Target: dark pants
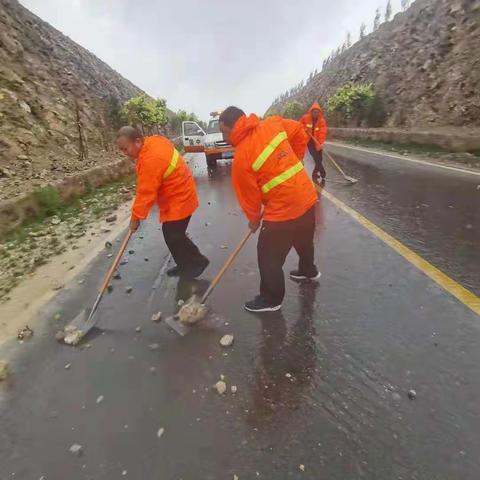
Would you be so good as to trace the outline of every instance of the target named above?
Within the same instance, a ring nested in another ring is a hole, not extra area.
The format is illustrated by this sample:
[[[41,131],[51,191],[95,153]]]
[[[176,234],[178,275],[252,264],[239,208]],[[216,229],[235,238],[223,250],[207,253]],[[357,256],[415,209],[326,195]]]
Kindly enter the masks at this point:
[[[312,206],[305,214],[293,220],[278,222],[263,221],[257,247],[258,260],[261,280],[260,289],[260,295],[273,304],[278,305],[282,303],[285,293],[285,283],[283,271],[284,261],[293,246],[299,255],[299,272],[309,276],[317,275],[318,271],[314,263],[314,248],[313,239],[315,228],[315,206]]]
[[[312,139],[308,144],[308,149],[314,161],[315,165],[314,169],[312,172],[312,178],[316,181],[319,174],[323,178],[327,177],[326,176],[326,172],[323,166],[323,150],[317,150]]]
[[[186,234],[186,230],[190,220],[191,216],[181,220],[165,222],[162,225],[162,229],[165,241],[172,255],[175,262],[180,269],[187,270],[200,264],[205,258],[200,252],[198,248]]]

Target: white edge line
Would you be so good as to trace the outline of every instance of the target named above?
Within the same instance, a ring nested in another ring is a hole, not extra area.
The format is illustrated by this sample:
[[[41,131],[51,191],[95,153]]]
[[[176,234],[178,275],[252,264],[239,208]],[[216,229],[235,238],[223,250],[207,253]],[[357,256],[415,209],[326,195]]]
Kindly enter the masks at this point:
[[[385,152],[366,149],[333,142],[325,142],[325,144],[332,147],[345,148],[360,151],[377,155],[387,157],[419,164],[431,166],[439,168],[477,176],[480,176],[480,172],[464,169],[457,167],[448,166],[413,158],[412,157],[402,156],[393,155]]]

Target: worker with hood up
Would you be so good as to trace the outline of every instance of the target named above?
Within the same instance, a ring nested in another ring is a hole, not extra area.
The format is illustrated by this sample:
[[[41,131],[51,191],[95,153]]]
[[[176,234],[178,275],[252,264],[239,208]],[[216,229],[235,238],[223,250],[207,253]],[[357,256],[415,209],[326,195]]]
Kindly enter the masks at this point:
[[[326,174],[323,164],[323,147],[327,134],[327,126],[319,104],[315,101],[308,111],[300,120],[310,138],[308,145],[309,151],[314,161],[315,165],[314,169],[312,173],[312,178],[314,182],[318,182],[320,175],[322,182],[325,180]]]
[[[295,280],[319,279],[320,274],[314,263],[314,250],[313,239],[315,227],[315,205],[317,201],[317,194],[315,188],[299,158],[303,158],[308,138],[300,123],[274,116],[261,121],[254,113],[247,117],[243,111],[236,107],[230,106],[220,116],[220,129],[226,142],[231,144],[236,148],[232,168],[232,182],[239,202],[249,222],[249,227],[253,233],[259,228],[263,216],[263,220],[257,246],[260,275],[260,294],[254,299],[245,303],[245,309],[254,312],[268,312],[280,310],[285,293],[285,285],[283,267],[286,257],[293,246],[299,255],[298,268],[290,273],[290,277]]]
[[[209,263],[208,259],[202,255],[197,247],[185,233],[192,215],[198,206],[198,201],[195,184],[193,177],[183,158],[167,138],[157,135],[145,137],[135,127],[127,126],[121,128],[117,135],[117,145],[122,152],[136,162],[137,182],[136,196],[132,208],[130,227],[131,231],[136,231],[141,221],[146,219],[153,205],[158,204],[164,238],[176,264],[166,272],[168,276],[179,276],[185,278],[195,278],[201,275]]]

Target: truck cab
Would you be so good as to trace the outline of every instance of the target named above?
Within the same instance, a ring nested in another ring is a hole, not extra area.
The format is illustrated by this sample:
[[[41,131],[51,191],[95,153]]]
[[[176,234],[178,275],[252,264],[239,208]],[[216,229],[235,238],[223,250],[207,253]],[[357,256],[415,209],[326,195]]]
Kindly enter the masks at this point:
[[[196,123],[191,121],[183,122],[182,128],[183,132],[183,142],[185,151],[189,152],[196,151],[204,151],[206,157],[208,167],[215,167],[218,159],[228,159],[233,158],[234,147],[224,141],[222,133],[220,132],[219,121],[220,112],[212,112],[206,132]],[[203,150],[191,149],[201,145]]]

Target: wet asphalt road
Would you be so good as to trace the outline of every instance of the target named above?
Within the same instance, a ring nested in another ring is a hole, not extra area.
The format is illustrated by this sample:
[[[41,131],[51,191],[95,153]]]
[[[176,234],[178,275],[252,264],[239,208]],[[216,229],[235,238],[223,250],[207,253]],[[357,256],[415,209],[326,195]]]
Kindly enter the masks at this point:
[[[202,203],[188,230],[212,263],[200,282],[179,282],[163,276],[169,258],[154,215],[134,239],[128,264],[121,267],[122,278],[101,305],[98,328],[87,340],[89,348],[75,349],[57,344],[53,338],[59,322],[52,319],[58,310],[66,320],[90,303],[110,260],[101,255],[81,277],[85,284],[74,282],[46,308],[32,340],[18,347],[13,357],[14,376],[0,393],[0,479],[118,479],[119,478],[176,480],[257,479],[416,479],[423,480],[478,479],[480,474],[480,348],[479,318],[325,198],[317,206],[316,259],[323,275],[319,285],[288,283],[283,313],[258,316],[243,311],[243,302],[258,293],[255,240],[250,241],[209,301],[211,312],[206,322],[183,339],[149,318],[160,309],[165,315],[175,312],[177,299],[186,299],[194,288],[202,291],[247,229],[229,184],[230,164],[222,162],[212,176],[207,175],[202,154],[190,158]],[[436,224],[446,216],[431,199],[442,195],[421,181],[404,164],[396,167],[411,180],[407,187],[394,177],[395,168],[390,164],[379,166],[360,161],[348,163],[350,173],[363,181],[349,189],[333,183],[330,190],[423,255],[440,259],[451,274],[478,291],[478,269],[469,263],[476,260],[474,229],[460,230],[469,214],[464,206],[461,218],[449,227]],[[468,203],[463,196],[471,181],[454,177],[449,180],[429,171],[438,188],[464,182],[451,200],[456,209]],[[221,397],[210,388],[222,374],[239,392]],[[234,347],[222,350],[218,342],[224,333],[234,333]],[[467,233],[441,240],[427,226],[434,225],[437,233]],[[83,445],[83,455],[76,457],[67,451],[72,444]],[[429,204],[429,215],[412,206],[417,199]],[[285,270],[296,267],[294,253],[290,253]],[[409,401],[406,393],[415,388],[418,398]],[[368,202],[376,190],[380,201]],[[128,296],[123,289],[131,284],[133,292]],[[160,428],[166,429],[160,439],[156,434]]]

